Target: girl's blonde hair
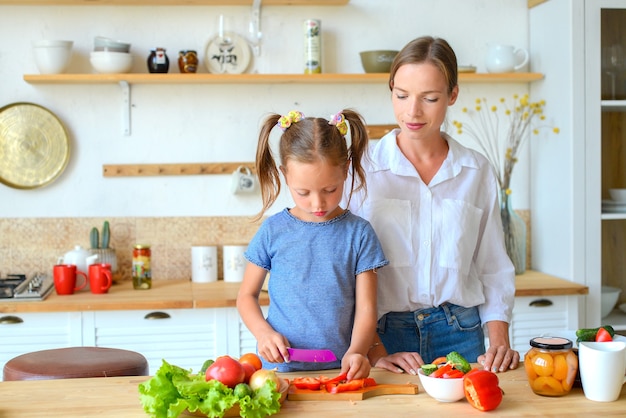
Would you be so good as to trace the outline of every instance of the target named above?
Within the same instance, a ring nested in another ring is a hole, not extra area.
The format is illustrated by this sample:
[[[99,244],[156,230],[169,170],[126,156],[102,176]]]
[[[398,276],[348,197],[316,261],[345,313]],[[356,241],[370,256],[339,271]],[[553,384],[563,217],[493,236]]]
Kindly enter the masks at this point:
[[[291,160],[303,163],[311,163],[319,161],[323,161],[331,165],[346,168],[350,164],[352,181],[348,200],[354,192],[366,188],[365,172],[362,166],[362,160],[366,154],[368,146],[368,137],[365,122],[359,113],[350,109],[344,109],[335,117],[343,117],[349,125],[350,144],[348,147],[346,135],[342,134],[340,124],[333,124],[328,120],[324,118],[303,117],[285,127],[279,141],[279,154],[281,165],[285,166]],[[270,114],[263,123],[260,132],[256,156],[256,168],[262,196],[263,207],[254,220],[260,219],[276,200],[281,190],[279,170],[269,143],[270,133],[283,117],[278,114]]]

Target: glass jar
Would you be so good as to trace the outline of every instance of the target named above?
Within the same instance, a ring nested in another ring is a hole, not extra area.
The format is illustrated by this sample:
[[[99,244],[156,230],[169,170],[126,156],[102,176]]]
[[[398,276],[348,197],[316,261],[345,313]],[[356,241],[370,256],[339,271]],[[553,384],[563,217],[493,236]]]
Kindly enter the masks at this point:
[[[565,395],[570,392],[576,376],[578,368],[578,359],[572,348],[573,344],[569,339],[558,337],[536,337],[530,340],[531,349],[526,354],[524,360],[524,364],[530,386],[534,393],[539,395],[556,397]]]
[[[151,271],[151,250],[149,245],[141,244],[135,245],[133,250],[132,271],[133,286],[135,290],[144,289],[150,289],[152,284]]]

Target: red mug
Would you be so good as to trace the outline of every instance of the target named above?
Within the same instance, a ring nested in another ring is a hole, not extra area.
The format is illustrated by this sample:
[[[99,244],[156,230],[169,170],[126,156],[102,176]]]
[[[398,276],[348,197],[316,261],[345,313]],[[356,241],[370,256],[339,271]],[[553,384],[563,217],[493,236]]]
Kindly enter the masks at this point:
[[[77,269],[76,265],[70,264],[60,264],[53,267],[53,277],[55,289],[58,295],[71,295],[76,291],[81,290],[87,286],[87,275],[83,272]],[[84,279],[81,285],[77,285],[77,276],[82,276]]]
[[[107,263],[98,263],[89,265],[89,280],[91,292],[95,294],[100,294],[107,293],[112,284],[112,278],[111,265]]]

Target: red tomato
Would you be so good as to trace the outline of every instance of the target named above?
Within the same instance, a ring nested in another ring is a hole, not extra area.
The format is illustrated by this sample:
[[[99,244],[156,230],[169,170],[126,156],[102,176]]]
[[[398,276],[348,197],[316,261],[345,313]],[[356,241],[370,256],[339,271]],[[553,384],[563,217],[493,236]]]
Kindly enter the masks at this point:
[[[600,327],[596,335],[595,340],[597,342],[604,342],[611,341],[613,340],[610,334],[605,328],[601,327]]]
[[[486,370],[472,370],[466,374],[463,381],[465,396],[469,403],[475,408],[482,411],[489,411],[498,407],[501,402],[504,394],[499,386],[499,380],[496,374]]]
[[[252,364],[248,363],[242,363],[242,366],[244,370],[245,374],[244,381],[245,383],[249,383],[250,378],[256,371],[255,367]]]
[[[218,380],[228,387],[233,388],[238,384],[244,382],[245,376],[245,371],[242,365],[236,360],[229,356],[220,356],[206,371],[206,381],[214,380]]]

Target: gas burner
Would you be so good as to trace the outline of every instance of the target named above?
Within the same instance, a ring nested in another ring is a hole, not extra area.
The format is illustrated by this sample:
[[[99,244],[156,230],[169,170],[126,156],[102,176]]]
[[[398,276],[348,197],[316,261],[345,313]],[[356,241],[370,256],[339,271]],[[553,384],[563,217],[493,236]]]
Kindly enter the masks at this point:
[[[43,273],[35,273],[32,277],[28,278],[23,274],[13,274],[9,275],[5,278],[0,278],[0,298],[5,301],[12,300],[44,300],[50,293],[54,287],[53,280]]]

